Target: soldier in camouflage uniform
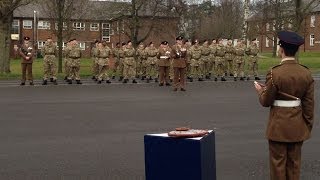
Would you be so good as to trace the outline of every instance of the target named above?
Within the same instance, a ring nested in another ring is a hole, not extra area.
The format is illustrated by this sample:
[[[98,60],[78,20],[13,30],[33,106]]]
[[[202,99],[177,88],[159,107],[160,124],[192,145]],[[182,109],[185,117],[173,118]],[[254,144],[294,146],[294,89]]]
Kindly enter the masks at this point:
[[[203,81],[203,61],[201,60],[202,50],[198,40],[195,40],[194,44],[189,50],[188,54],[190,55],[191,63],[191,67],[192,71],[190,79],[190,82],[194,81],[193,80],[193,78],[198,78],[198,81]]]
[[[224,78],[225,72],[224,74],[225,59],[224,61],[225,55],[225,48],[223,44],[223,40],[221,39],[220,38],[219,43],[216,48],[215,61],[215,81],[217,81],[219,76],[220,78],[221,76],[221,81],[226,81],[225,76]]]
[[[208,43],[210,43],[206,39],[201,47],[201,60],[203,63],[203,67],[202,69],[206,79],[210,79],[211,65],[211,60],[210,56],[211,52],[211,49]]]
[[[70,61],[68,61],[68,67],[70,68],[69,72],[70,72],[68,79],[68,83],[71,84],[72,84],[72,80],[75,79],[77,84],[82,84],[81,80],[80,79],[80,66],[81,50],[79,45],[75,38],[73,41],[72,39],[70,50],[69,48],[68,56]]]
[[[42,56],[44,57],[44,61],[43,65],[44,73],[43,81],[42,85],[47,85],[47,82],[49,77],[52,78],[53,84],[56,85],[57,85],[56,59],[56,57],[57,51],[56,46],[53,42],[51,37],[49,37],[41,50]]]
[[[118,65],[117,69],[120,77],[119,76],[119,81],[122,81],[124,77],[124,65],[125,55],[124,51],[126,48],[126,43],[122,43],[120,48],[118,48],[116,49],[116,53],[117,53],[119,58],[118,59]]]
[[[68,82],[68,78],[70,75],[70,67],[67,66],[71,63],[68,63],[72,60],[69,59],[69,55],[70,49],[72,43],[71,42],[73,41],[69,40],[67,43],[66,47],[65,47],[63,52],[64,60],[64,67],[65,77],[64,79],[67,83]]]
[[[135,80],[136,72],[136,62],[134,58],[136,52],[132,45],[132,43],[130,40],[127,44],[127,45],[124,50],[124,57],[125,55],[124,62],[124,78],[123,83],[128,83],[129,80],[132,79],[132,83],[137,83],[136,78]]]
[[[144,80],[146,77],[147,61],[147,53],[143,43],[140,43],[140,44],[137,51],[137,57],[138,61],[137,62],[137,73],[140,78],[141,75],[141,80]]]
[[[245,58],[244,60],[245,52],[245,43],[244,45],[242,41],[239,41],[236,46],[235,49],[235,59],[234,66],[235,64],[234,71],[234,81],[237,81],[237,78],[240,74],[240,80],[243,81],[244,79],[244,70]]]
[[[94,43],[94,44],[91,50],[92,64],[92,74],[93,74],[92,78],[93,80],[97,80],[97,78],[99,71],[98,59],[97,55],[98,47],[97,47],[99,42],[97,39]]]
[[[119,55],[119,51],[118,51],[120,47],[120,43],[118,43],[120,42],[116,43],[116,47],[112,49],[112,53],[111,53],[114,59],[114,66],[112,70],[112,79],[115,79],[115,77],[117,74],[118,67],[119,65],[119,59],[120,59]]]
[[[210,70],[211,72],[208,74],[210,74],[211,77],[211,73],[212,72],[214,72],[215,74],[215,57],[217,46],[216,40],[214,39],[213,38],[211,45],[209,46],[211,50],[210,55],[211,62],[210,65]]]
[[[226,52],[225,57],[225,61],[226,67],[225,65],[226,70],[225,73],[231,76],[233,76],[234,60],[234,47],[232,42],[233,41],[229,39],[225,47]]]
[[[158,49],[154,46],[153,42],[150,42],[149,46],[146,48],[147,58],[147,73],[146,71],[147,77],[147,83],[149,83],[154,77],[156,83],[157,81],[158,83],[158,77],[157,73],[158,71],[158,67],[157,63],[158,59],[157,60]]]
[[[190,56],[188,54],[187,56],[187,67],[186,69],[187,73],[186,71],[187,77],[187,79],[190,79],[192,75],[191,60]],[[185,45],[186,49],[187,47],[187,53],[190,48],[191,48],[192,44],[189,40],[186,40]]]
[[[106,42],[101,42],[103,43],[99,43],[98,48],[97,54],[98,60],[99,69],[98,76],[98,84],[101,84],[104,79],[106,80],[106,83],[110,84],[111,82],[108,73],[109,73],[108,70],[110,69],[109,66],[109,59],[111,55],[111,49],[107,46]]]
[[[260,80],[260,78],[258,76],[258,54],[259,50],[256,41],[256,39],[254,39],[249,47],[247,48],[246,53],[248,56],[248,71],[249,69],[247,80],[250,80],[250,77],[251,75],[255,77],[255,80]]]

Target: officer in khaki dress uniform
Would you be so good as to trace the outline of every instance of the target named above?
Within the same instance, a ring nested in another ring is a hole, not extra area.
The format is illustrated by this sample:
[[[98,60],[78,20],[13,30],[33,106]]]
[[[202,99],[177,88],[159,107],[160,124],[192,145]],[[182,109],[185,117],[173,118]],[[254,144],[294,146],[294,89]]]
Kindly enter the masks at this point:
[[[159,86],[163,86],[165,84],[166,86],[170,86],[171,84],[169,83],[170,79],[169,81],[170,62],[170,58],[171,50],[169,46],[167,41],[163,41],[160,46],[157,57],[158,57],[159,74],[160,82]]]
[[[35,51],[34,48],[30,42],[29,43],[30,38],[28,37],[24,37],[24,41],[19,50],[19,53],[22,59],[21,63],[22,73],[22,77],[21,84],[19,85],[23,86],[25,85],[26,79],[28,79],[30,84],[30,85],[34,85],[33,80],[32,66],[33,62],[34,55]]]
[[[260,103],[265,107],[270,107],[270,114],[266,134],[266,136],[269,141],[270,179],[273,180],[300,180],[301,154],[301,148],[304,141],[310,138],[311,131],[313,126],[314,110],[314,81],[308,68],[299,64],[295,58],[295,55],[298,50],[300,45],[304,44],[304,39],[296,33],[287,31],[282,31],[278,33],[280,49],[279,50],[279,54],[282,59],[280,65],[275,66],[267,73],[265,85],[255,82],[255,87],[258,93]]]
[[[186,91],[185,87],[186,83],[185,77],[186,75],[187,55],[187,49],[183,43],[183,38],[184,37],[180,36],[176,38],[176,44],[172,46],[172,51],[171,55],[173,58],[173,63],[172,63],[174,70],[174,91],[177,91],[179,87],[181,90],[182,91]]]

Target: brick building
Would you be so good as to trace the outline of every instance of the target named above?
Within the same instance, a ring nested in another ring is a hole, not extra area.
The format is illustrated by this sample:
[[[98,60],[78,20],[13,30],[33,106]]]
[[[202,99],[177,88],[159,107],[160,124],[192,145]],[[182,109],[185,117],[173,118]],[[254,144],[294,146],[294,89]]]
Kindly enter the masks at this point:
[[[305,18],[301,28],[301,33],[304,37],[305,41],[305,45],[301,46],[301,51],[307,52],[311,52],[320,51],[320,6],[316,6]],[[272,37],[275,29],[272,24],[274,24],[272,19],[268,22],[263,23],[261,20],[263,18],[258,15],[253,15],[249,20],[249,29],[252,28],[250,36],[253,37],[257,37],[259,42],[260,52],[272,52],[274,44],[274,38]],[[282,28],[282,29],[286,30],[290,30],[292,27],[292,23],[285,23]]]
[[[91,12],[88,12],[80,18],[72,18],[69,23],[64,23],[65,28],[64,33],[65,35],[63,47],[64,47],[68,39],[73,38],[77,39],[83,52],[86,57],[90,57],[91,48],[94,40],[104,40],[108,43],[109,47],[114,47],[117,42],[125,42],[129,40],[128,36],[124,32],[126,31],[124,23],[125,19],[119,20],[102,15],[98,15],[92,7]],[[48,36],[51,36],[56,43],[57,39],[55,33],[57,29],[57,23],[47,15],[40,4],[35,3],[20,7],[14,11],[14,19],[12,25],[12,32],[11,37],[12,41],[11,45],[12,49],[11,54],[14,57],[18,57],[17,52],[17,48],[24,36],[29,36],[39,50],[42,48]],[[143,42],[146,44],[152,41],[158,45],[161,41],[166,40],[172,43],[174,42],[174,37],[177,35],[178,29],[177,25],[179,20],[176,17],[163,15],[154,17],[146,14],[139,18],[145,26],[140,29],[140,34],[146,33],[152,21],[154,27],[147,39]],[[112,5],[112,3],[122,3],[124,2],[92,2],[95,8],[103,4],[104,8]]]

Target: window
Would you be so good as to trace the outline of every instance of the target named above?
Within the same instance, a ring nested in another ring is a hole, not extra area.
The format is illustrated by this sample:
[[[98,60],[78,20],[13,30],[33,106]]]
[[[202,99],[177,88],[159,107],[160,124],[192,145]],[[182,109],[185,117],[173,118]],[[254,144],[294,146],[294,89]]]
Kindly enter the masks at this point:
[[[314,46],[314,41],[315,37],[314,34],[311,34],[310,37],[310,46]]]
[[[274,37],[272,37],[272,47],[274,47],[274,43],[275,41]]]
[[[23,20],[23,28],[26,29],[32,29],[32,21],[30,20]]]
[[[310,27],[315,27],[315,22],[316,18],[315,15],[313,15],[311,16]]]
[[[266,31],[270,31],[270,24],[268,23],[266,23]]]
[[[65,22],[63,22],[63,30],[66,30],[67,28],[67,23]],[[58,23],[55,23],[55,30],[58,30]]]
[[[111,28],[109,23],[103,23],[102,26],[102,40],[107,41],[105,42],[110,42]]]
[[[269,39],[270,38],[266,37],[266,46],[268,49],[269,45]]]
[[[62,47],[63,51],[64,49],[67,45],[67,42],[63,42]],[[57,48],[59,48],[58,44],[59,43],[55,42]]]
[[[12,29],[11,33],[14,34],[21,34],[19,33],[20,31],[20,25],[19,20],[13,20],[12,25]]]
[[[274,19],[272,26],[273,31],[277,30],[276,29],[276,21]]]
[[[99,31],[99,23],[91,23],[90,26],[90,31]]]
[[[45,43],[44,41],[38,41],[38,49],[42,49]]]
[[[84,31],[85,29],[85,23],[78,22],[74,22],[76,23],[73,23],[73,29],[76,30],[80,30]]]
[[[79,45],[81,50],[85,50],[85,43],[84,42],[80,42]]]
[[[38,24],[38,29],[50,29],[50,22],[46,21],[39,21]]]

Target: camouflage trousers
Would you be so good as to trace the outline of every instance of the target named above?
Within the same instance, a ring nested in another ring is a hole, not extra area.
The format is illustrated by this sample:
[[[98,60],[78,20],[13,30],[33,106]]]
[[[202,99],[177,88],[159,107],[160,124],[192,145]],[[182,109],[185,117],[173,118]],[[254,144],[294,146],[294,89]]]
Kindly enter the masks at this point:
[[[97,78],[99,81],[106,80],[110,80],[108,72],[110,68],[109,67],[109,62],[108,64],[109,59],[107,58],[99,58],[98,61],[98,74]]]
[[[248,77],[252,76],[257,77],[258,75],[258,61],[254,59],[249,59],[248,64]]]
[[[225,66],[223,57],[216,57],[215,60],[215,77],[224,77],[225,74],[224,69],[225,71]]]
[[[133,57],[131,58],[126,58],[124,61],[124,66],[123,73],[124,79],[135,79],[136,73],[136,63]]]
[[[202,78],[203,76],[203,70],[204,64],[201,60],[197,60],[193,59],[191,61],[191,67],[192,71],[191,69],[192,72],[190,77],[195,78]]]
[[[237,76],[244,77],[244,67],[245,63],[243,59],[239,60],[235,60],[237,61],[234,63],[234,77],[239,77]]]
[[[207,76],[209,75],[210,72],[211,74],[211,67],[212,69],[211,64],[210,58],[209,56],[205,56],[201,58],[201,59],[203,63],[202,67],[203,65],[202,71],[203,69],[203,74]]]
[[[147,60],[146,74],[147,78],[157,78],[158,76],[158,71],[157,58],[151,58]]]
[[[93,58],[92,69],[92,75],[97,78],[98,76],[99,71],[98,58]]]
[[[122,58],[120,58],[118,62],[117,69],[117,70],[119,74],[119,76],[124,77],[124,59]]]
[[[43,80],[48,80],[49,78],[53,78],[51,79],[56,80],[57,78],[57,72],[56,59],[55,55],[47,55],[44,57],[43,70],[44,68],[44,73]]]
[[[234,64],[233,60],[228,60],[224,63],[226,63],[225,68],[225,72],[230,75],[231,74],[235,71],[233,70],[234,68]]]
[[[192,69],[191,65],[191,61],[188,57],[187,62],[186,69],[186,73],[187,77],[191,77],[192,75]]]
[[[174,76],[174,72],[173,61],[171,58],[170,63],[169,72],[169,76],[170,80],[172,80],[173,82]],[[191,70],[191,67],[190,68]]]
[[[142,76],[146,76],[147,66],[146,60],[144,59],[140,60],[137,62],[137,75]]]
[[[71,63],[67,62],[71,60],[69,58],[65,58],[64,61],[64,70],[66,77],[69,77],[70,73],[70,67],[68,65]]]
[[[210,67],[209,68],[211,73],[215,73],[215,56],[210,56]]]
[[[70,61],[68,61],[68,65],[67,65],[69,68],[69,74],[68,79],[71,80],[80,80],[80,60],[79,58],[75,59],[70,58]]]

